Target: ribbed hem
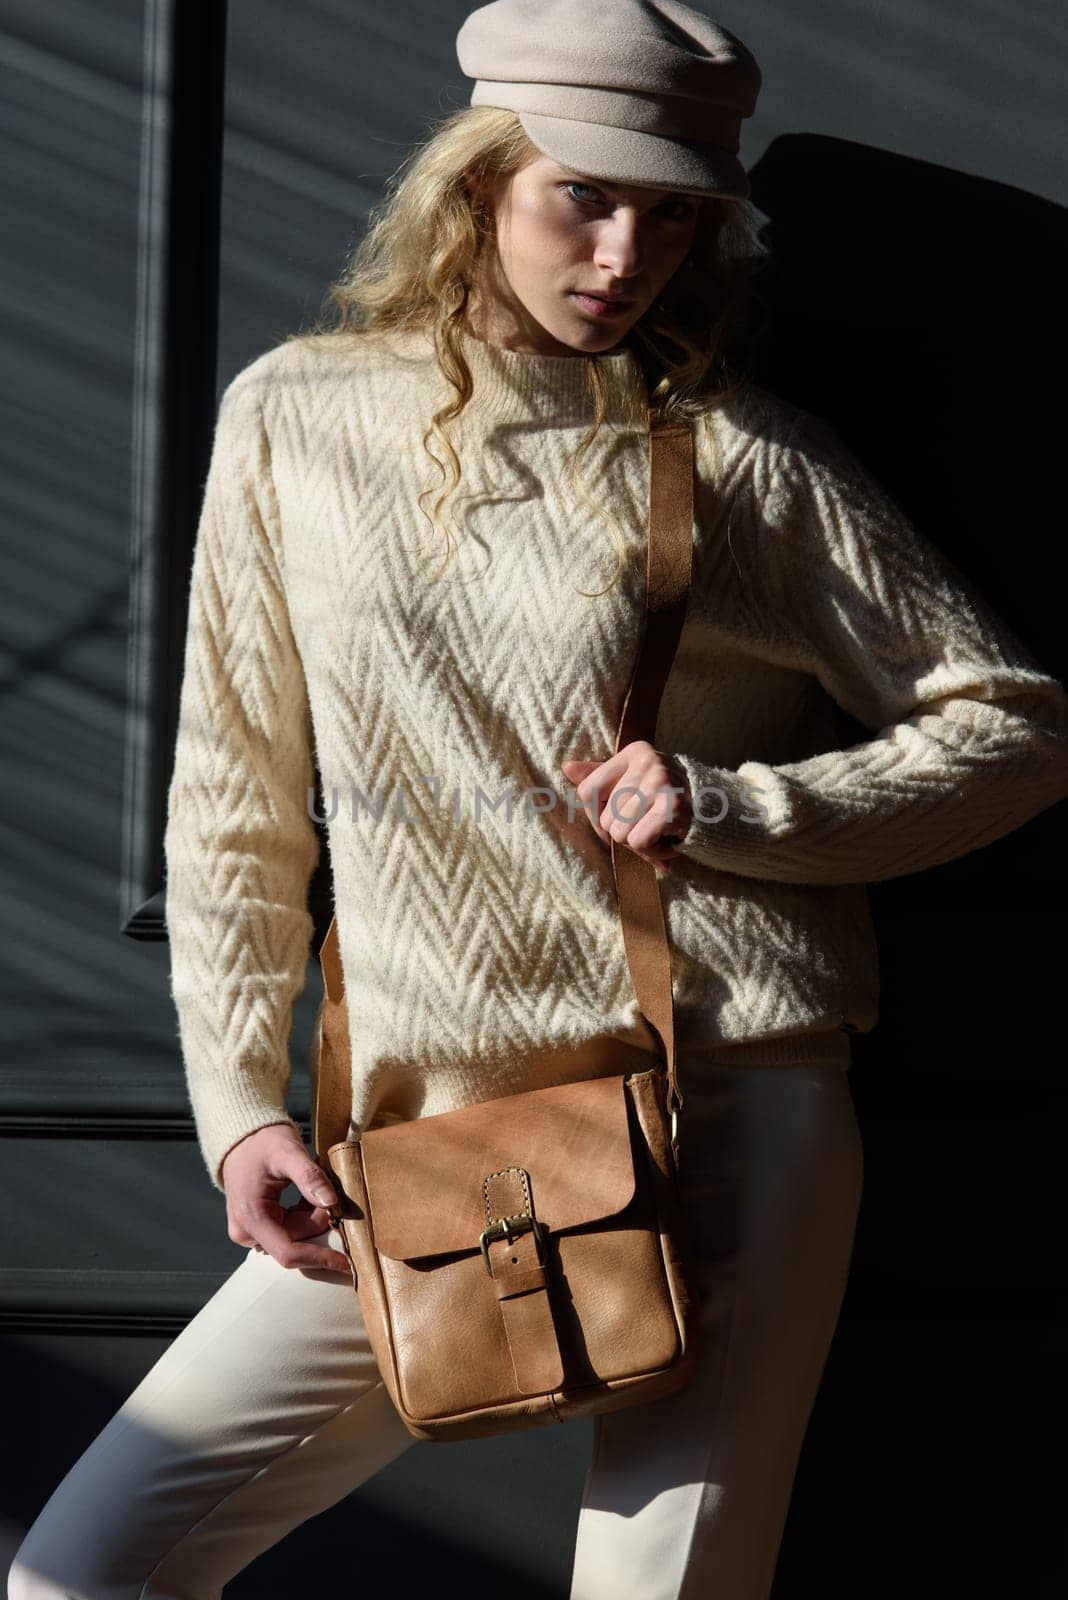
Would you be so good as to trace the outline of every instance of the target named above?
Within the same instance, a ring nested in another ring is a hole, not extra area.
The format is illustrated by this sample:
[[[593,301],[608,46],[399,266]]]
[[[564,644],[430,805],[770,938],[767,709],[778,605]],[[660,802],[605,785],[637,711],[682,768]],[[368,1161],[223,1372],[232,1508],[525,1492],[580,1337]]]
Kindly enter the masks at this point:
[[[683,838],[673,841],[678,852],[702,864],[727,869],[746,858],[768,835],[767,818],[759,815],[765,791],[745,781],[736,771],[707,765],[684,752],[671,752],[671,759],[682,772],[688,783],[692,805],[690,826]]]
[[[285,1108],[249,1098],[238,1101],[213,1104],[210,1116],[202,1116],[197,1131],[202,1155],[213,1185],[223,1192],[222,1164],[229,1151],[246,1136],[268,1125],[287,1123],[303,1141],[302,1129]]]

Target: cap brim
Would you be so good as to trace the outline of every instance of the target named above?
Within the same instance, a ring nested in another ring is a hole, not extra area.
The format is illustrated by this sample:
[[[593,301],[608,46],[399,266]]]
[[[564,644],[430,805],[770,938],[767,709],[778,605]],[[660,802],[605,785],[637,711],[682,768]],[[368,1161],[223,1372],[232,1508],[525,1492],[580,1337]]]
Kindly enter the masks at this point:
[[[519,111],[518,118],[534,145],[554,160],[588,176],[612,182],[663,187],[711,197],[745,199],[751,191],[748,175],[736,156],[715,147],[607,125]]]

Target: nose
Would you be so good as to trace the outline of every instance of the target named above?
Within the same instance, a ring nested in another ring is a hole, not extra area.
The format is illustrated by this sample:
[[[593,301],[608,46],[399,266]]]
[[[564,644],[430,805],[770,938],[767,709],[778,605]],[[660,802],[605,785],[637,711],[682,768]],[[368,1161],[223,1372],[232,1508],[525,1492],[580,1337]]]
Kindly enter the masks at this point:
[[[611,217],[604,220],[598,232],[595,253],[595,264],[621,280],[636,276],[643,267],[643,249],[639,220],[635,208],[621,206]]]

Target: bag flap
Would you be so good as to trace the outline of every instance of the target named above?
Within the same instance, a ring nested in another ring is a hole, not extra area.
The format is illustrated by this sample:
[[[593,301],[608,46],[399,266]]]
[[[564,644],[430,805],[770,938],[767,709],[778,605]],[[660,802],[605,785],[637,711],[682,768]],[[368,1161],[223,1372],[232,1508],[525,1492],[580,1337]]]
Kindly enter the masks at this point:
[[[624,1076],[616,1075],[515,1094],[420,1119],[365,1131],[359,1141],[375,1243],[381,1254],[399,1259],[479,1249],[481,1233],[489,1223],[483,1191],[484,1179],[506,1167],[519,1167],[529,1173],[534,1214],[551,1230],[557,1231],[616,1214],[633,1198],[636,1182]]]

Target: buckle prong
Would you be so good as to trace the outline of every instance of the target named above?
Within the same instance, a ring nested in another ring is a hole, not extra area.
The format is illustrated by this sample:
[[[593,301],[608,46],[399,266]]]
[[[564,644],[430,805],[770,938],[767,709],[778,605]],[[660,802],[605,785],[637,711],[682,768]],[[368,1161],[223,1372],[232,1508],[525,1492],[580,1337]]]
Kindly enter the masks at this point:
[[[480,1244],[487,1271],[492,1278],[494,1274],[489,1252],[489,1243],[491,1239],[507,1237],[511,1243],[513,1236],[525,1232],[532,1232],[535,1238],[538,1261],[541,1266],[545,1267],[544,1242],[545,1228],[539,1219],[527,1213],[502,1218],[485,1229],[480,1236]]]

